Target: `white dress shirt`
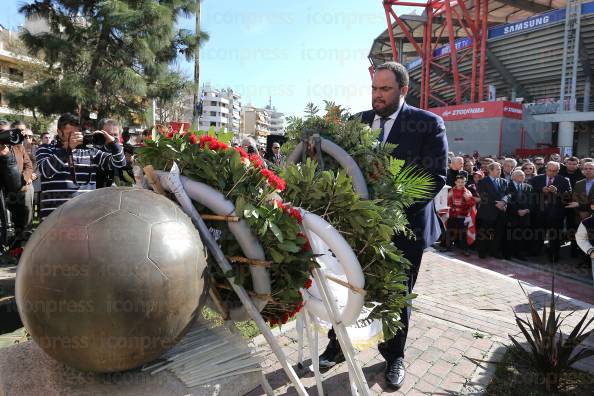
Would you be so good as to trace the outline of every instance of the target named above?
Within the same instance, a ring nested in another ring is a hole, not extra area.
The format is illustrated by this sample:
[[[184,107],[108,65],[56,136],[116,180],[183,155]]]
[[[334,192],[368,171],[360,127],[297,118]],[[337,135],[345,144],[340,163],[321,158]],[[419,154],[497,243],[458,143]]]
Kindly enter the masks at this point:
[[[403,105],[403,101],[401,100],[398,108],[395,112],[390,115],[384,125],[384,134],[382,143],[385,144],[396,119]],[[376,114],[373,121],[372,126],[371,124],[372,129],[380,129],[381,115]]]

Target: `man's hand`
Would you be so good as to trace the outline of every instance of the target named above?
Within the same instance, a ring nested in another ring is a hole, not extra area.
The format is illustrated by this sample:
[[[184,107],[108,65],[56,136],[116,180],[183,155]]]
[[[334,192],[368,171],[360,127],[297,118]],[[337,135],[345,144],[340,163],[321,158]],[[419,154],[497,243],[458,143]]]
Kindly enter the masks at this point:
[[[591,258],[594,259],[594,253],[593,251],[590,255]]]
[[[578,202],[570,202],[569,204],[564,207],[567,208],[576,208],[580,205],[579,204]]]
[[[558,192],[557,191],[557,188],[553,185],[551,185],[548,187],[548,191],[554,193]]]
[[[95,131],[95,133],[101,133],[104,135],[106,144],[107,145],[114,143],[115,139],[114,137],[105,131],[103,130],[99,131]]]
[[[74,149],[81,145],[83,142],[83,136],[82,132],[76,131],[71,133],[68,139],[67,149]]]
[[[32,174],[32,179],[33,181],[37,179],[38,177],[38,176],[34,171]]]
[[[0,144],[0,156],[7,156],[9,154],[10,150],[8,146],[3,144]]]
[[[496,201],[495,205],[497,209],[504,211],[506,207],[506,205],[504,201]]]

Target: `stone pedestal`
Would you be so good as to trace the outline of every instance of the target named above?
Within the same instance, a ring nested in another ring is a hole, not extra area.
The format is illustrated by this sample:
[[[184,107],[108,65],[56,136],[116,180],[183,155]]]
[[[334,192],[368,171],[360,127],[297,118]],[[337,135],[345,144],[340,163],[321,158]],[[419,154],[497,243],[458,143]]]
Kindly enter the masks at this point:
[[[258,386],[260,382],[261,374],[257,372],[231,377],[208,385],[188,388],[173,374],[165,370],[153,376],[147,373],[138,370],[109,374],[98,374],[78,371],[54,360],[46,354],[34,343],[31,341],[0,349],[0,396],[23,396],[27,395],[48,396],[52,395],[85,396],[123,396],[154,395],[181,396],[190,395],[194,396],[219,395],[223,396],[243,395]]]

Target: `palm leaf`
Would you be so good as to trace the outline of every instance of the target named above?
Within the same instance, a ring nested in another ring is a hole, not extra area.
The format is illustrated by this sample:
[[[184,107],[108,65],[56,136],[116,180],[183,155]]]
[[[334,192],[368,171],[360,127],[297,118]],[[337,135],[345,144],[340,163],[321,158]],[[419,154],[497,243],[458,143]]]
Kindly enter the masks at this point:
[[[394,176],[394,181],[401,193],[406,197],[415,201],[422,200],[431,197],[433,188],[434,188],[435,184],[433,177],[428,173],[426,171],[415,166],[408,166],[401,169]],[[392,169],[392,164],[390,164],[390,165]]]

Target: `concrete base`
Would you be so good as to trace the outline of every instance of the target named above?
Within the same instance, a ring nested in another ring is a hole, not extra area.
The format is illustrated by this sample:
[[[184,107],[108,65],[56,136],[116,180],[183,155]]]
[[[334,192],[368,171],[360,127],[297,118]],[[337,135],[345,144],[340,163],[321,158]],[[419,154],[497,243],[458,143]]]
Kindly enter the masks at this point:
[[[189,395],[195,396],[218,395],[243,395],[257,387],[260,383],[261,374],[257,372],[233,377],[208,385],[188,388],[171,373],[166,370],[152,376],[135,369],[127,372],[108,374],[99,374],[82,372],[58,362],[47,355],[34,342],[25,342],[0,350],[0,396],[41,395],[68,395],[121,396],[154,395],[180,396]]]

